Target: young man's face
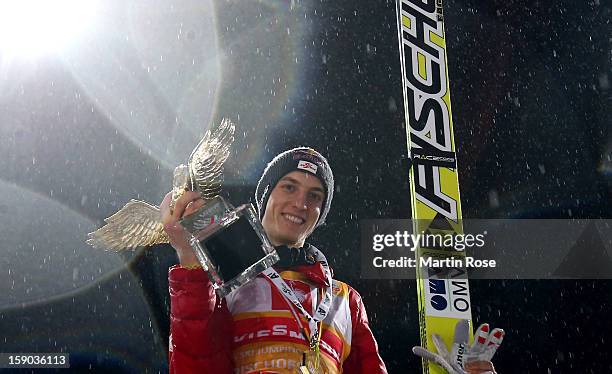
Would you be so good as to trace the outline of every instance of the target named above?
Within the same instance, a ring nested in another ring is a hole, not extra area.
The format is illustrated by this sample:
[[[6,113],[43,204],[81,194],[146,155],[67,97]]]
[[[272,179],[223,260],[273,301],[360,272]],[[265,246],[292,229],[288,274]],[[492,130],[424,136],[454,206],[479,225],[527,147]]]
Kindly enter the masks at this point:
[[[274,246],[287,245],[291,247],[299,247],[303,246],[305,239],[312,233],[320,215],[325,193],[321,182],[316,176],[298,171],[293,171],[281,178],[272,191],[268,200],[262,223],[266,233]]]

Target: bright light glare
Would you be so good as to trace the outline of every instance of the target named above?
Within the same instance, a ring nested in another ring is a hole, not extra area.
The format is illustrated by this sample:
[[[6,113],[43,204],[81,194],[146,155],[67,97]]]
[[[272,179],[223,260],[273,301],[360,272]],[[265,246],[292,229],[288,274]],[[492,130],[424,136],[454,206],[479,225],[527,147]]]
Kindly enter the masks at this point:
[[[47,53],[59,51],[82,32],[91,21],[95,10],[94,0],[0,0],[0,50],[4,56],[25,56],[32,57]]]

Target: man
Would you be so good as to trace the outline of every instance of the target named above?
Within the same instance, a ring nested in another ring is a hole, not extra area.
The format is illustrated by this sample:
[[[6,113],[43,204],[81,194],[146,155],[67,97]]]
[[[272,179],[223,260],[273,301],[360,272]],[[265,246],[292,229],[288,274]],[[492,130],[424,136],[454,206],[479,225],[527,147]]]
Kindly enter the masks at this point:
[[[205,204],[197,192],[185,192],[170,210],[171,193],[166,195],[161,205],[164,227],[178,256],[179,264],[169,269],[171,308],[170,373],[304,373],[301,368],[307,368],[309,373],[354,373],[383,374],[387,372],[368,324],[368,319],[360,295],[347,284],[333,279],[324,255],[306,241],[315,229],[324,223],[332,202],[334,187],[333,175],[327,160],[313,149],[301,147],[282,152],[268,164],[258,183],[255,194],[259,215],[266,233],[281,258],[272,271],[266,271],[223,299],[219,299],[186,239],[185,232],[178,222],[180,218],[193,213]],[[470,373],[495,372],[489,359],[471,364]],[[417,349],[416,354],[442,364],[449,359]],[[280,274],[281,282],[274,274]]]
[[[291,290],[292,297],[286,297],[272,277],[261,275],[223,299],[217,297],[207,276],[200,266],[186,239],[178,220],[202,207],[204,202],[196,192],[186,192],[170,210],[170,194],[166,195],[161,206],[164,225],[178,256],[180,265],[171,268],[169,272],[171,307],[170,371],[176,373],[196,372],[205,373],[297,373],[303,366],[313,373],[386,373],[386,368],[378,353],[377,344],[368,325],[368,320],[360,295],[347,284],[332,279],[324,254],[305,242],[315,229],[323,224],[330,208],[334,189],[333,175],[327,160],[313,149],[301,147],[289,150],[280,154],[269,163],[259,181],[255,195],[260,218],[265,231],[272,244],[277,248],[281,261],[274,267]]]

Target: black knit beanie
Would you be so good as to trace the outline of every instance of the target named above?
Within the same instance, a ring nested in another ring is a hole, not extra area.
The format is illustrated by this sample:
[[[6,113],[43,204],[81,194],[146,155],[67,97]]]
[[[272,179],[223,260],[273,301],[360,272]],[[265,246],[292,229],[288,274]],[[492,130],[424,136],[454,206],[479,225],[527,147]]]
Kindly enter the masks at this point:
[[[281,153],[268,163],[256,187],[255,196],[259,214],[259,218],[263,219],[269,196],[279,180],[287,174],[294,171],[299,171],[312,174],[319,178],[325,191],[325,196],[319,218],[315,227],[321,226],[324,222],[330,208],[333,196],[334,184],[333,174],[327,160],[319,153],[312,148],[304,147],[298,147]]]

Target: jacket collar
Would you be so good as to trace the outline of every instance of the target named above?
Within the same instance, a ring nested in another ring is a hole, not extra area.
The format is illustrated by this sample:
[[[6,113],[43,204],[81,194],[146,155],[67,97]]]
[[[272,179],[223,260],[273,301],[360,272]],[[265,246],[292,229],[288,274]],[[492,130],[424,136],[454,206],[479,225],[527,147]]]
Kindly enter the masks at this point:
[[[280,246],[275,247],[276,251],[281,259],[276,263],[276,266],[284,268],[288,268],[303,265],[313,265],[315,262],[313,258],[307,255],[307,250],[310,246],[309,244],[305,244],[302,248],[290,248],[286,245]]]
[[[286,246],[279,246],[275,247],[280,259],[275,265],[279,272],[283,270],[290,270],[297,271],[305,275],[310,280],[314,282],[318,286],[330,286],[325,276],[324,270],[321,264],[316,262],[314,258],[309,253],[310,244],[306,244],[300,248],[290,248]]]

